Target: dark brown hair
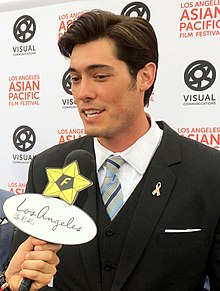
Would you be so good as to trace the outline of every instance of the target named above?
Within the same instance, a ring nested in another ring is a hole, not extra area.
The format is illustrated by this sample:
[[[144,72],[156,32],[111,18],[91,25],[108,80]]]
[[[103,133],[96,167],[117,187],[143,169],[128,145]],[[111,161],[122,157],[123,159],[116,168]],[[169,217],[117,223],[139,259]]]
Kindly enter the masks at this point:
[[[69,25],[67,30],[58,42],[59,49],[64,56],[69,58],[75,45],[82,44],[102,38],[108,38],[112,40],[116,47],[116,57],[127,64],[130,75],[135,80],[139,70],[143,68],[147,63],[152,62],[158,65],[158,54],[157,39],[154,30],[148,21],[139,17],[132,17],[117,15],[107,11],[97,10],[93,10],[83,14]],[[150,96],[153,90],[154,84],[145,92],[144,100],[144,104],[148,105]]]

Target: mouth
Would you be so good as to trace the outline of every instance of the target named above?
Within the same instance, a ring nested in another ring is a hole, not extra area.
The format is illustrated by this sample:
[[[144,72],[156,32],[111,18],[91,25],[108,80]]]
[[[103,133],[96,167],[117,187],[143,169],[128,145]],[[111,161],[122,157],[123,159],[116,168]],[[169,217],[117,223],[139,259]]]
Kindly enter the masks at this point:
[[[89,110],[83,110],[81,111],[85,114],[87,118],[93,118],[97,116],[103,112],[105,110],[91,109]]]

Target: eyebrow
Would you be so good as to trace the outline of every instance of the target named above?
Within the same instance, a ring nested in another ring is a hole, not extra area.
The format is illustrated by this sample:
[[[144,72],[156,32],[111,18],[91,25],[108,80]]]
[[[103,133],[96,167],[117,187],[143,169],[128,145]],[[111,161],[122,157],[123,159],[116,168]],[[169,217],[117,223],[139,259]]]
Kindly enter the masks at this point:
[[[88,71],[90,71],[98,68],[102,68],[113,69],[113,67],[105,64],[91,64],[93,65],[89,65],[86,69]],[[68,72],[78,72],[76,68],[72,67],[69,67]]]

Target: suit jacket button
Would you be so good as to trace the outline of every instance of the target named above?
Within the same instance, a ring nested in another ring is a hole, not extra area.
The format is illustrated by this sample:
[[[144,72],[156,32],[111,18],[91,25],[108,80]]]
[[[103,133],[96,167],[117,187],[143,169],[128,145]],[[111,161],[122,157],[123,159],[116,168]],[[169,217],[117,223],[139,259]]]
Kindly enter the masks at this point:
[[[110,228],[105,231],[106,235],[110,237],[111,236],[114,234],[113,229]]]
[[[109,264],[105,264],[104,266],[104,270],[107,271],[107,272],[112,270],[112,266]]]

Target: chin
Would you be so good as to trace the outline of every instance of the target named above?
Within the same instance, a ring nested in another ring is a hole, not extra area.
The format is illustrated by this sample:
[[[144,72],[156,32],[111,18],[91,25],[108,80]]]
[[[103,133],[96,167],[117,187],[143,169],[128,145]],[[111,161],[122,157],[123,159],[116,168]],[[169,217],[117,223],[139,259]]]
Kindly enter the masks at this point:
[[[86,134],[90,136],[96,137],[100,136],[100,130],[96,130],[93,128],[84,128]]]
[[[83,129],[85,130],[85,132],[87,135],[99,138],[100,138],[104,137],[103,138],[108,136],[108,135],[104,130],[100,130],[100,128],[96,130],[97,129],[92,128],[94,129],[90,128],[90,129],[88,128]]]

